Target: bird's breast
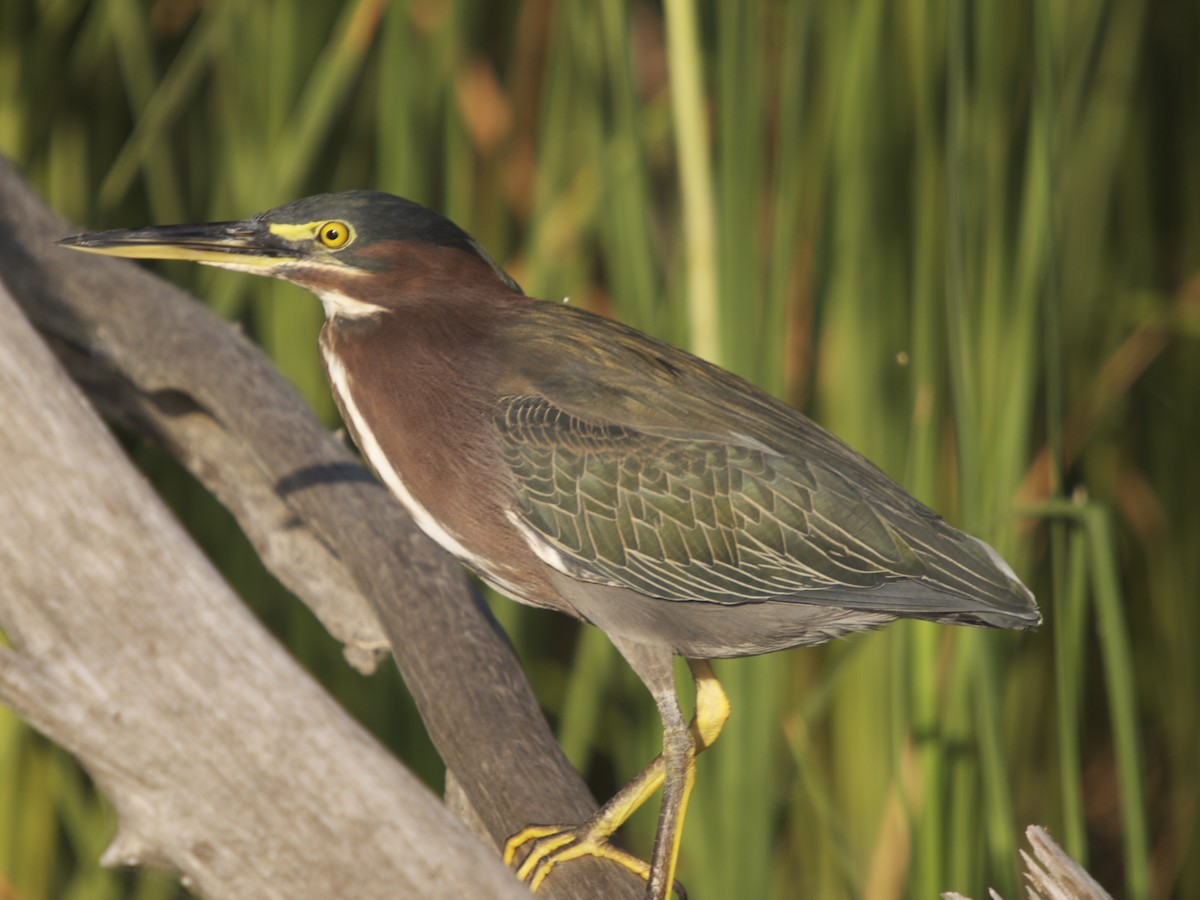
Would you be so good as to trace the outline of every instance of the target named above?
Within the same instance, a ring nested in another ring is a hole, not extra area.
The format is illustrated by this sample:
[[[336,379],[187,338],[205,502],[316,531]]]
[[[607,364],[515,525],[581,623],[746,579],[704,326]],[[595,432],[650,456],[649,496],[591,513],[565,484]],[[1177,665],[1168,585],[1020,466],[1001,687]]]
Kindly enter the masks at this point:
[[[473,365],[410,338],[387,340],[387,332],[363,328],[363,321],[341,328],[336,321],[327,324],[321,335],[322,356],[331,389],[349,431],[367,462],[424,533],[503,593],[521,602],[562,609],[564,605],[541,570],[543,566],[511,523],[512,490],[491,430],[486,394],[470,381],[479,371],[456,371],[457,365]]]

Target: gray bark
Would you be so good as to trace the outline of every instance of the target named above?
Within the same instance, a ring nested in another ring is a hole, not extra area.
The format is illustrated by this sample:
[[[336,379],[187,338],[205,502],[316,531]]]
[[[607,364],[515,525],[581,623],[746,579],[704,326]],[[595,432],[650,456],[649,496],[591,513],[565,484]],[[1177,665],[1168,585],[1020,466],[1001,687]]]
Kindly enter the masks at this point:
[[[1025,832],[1033,854],[1021,849],[1020,854],[1025,864],[1026,900],[1113,900],[1111,895],[1078,863],[1063,850],[1042,826],[1030,825]],[[970,900],[957,892],[946,892],[942,894],[943,900]],[[1004,900],[992,889],[988,893],[989,900]]]

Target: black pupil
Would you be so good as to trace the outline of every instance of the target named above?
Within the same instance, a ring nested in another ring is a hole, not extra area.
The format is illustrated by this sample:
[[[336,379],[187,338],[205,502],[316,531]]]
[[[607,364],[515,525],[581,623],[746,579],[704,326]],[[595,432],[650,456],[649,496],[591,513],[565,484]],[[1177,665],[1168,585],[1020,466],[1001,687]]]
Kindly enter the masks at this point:
[[[338,240],[340,236],[339,230],[335,227],[329,227],[326,231],[326,236],[327,240],[332,242]]]

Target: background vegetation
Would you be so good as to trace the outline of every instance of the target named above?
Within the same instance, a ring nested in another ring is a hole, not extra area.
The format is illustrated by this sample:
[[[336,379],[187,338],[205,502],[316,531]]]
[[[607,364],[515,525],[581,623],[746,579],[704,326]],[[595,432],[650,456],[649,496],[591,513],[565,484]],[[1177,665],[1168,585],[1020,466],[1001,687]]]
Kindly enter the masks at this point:
[[[13,157],[57,210],[90,227],[234,218],[319,190],[375,186],[442,209],[479,238],[531,293],[592,307],[701,352],[778,393],[848,440],[951,520],[995,544],[1040,596],[1047,622],[1038,633],[1017,635],[905,623],[819,649],[718,664],[735,712],[717,748],[702,759],[680,867],[692,897],[932,898],[942,889],[1020,896],[1017,847],[1025,824],[1043,823],[1119,897],[1200,897],[1200,653],[1200,476],[1200,353],[1200,7],[1184,0],[746,2],[742,3],[368,0],[316,4],[284,0],[6,0],[0,7],[0,151]],[[0,898],[159,898],[182,893],[168,875],[103,872],[96,858],[115,830],[113,815],[68,758],[0,709]],[[601,636],[567,620],[495,601],[568,753],[603,797],[654,753],[660,735],[650,699]],[[261,569],[225,514],[160,451],[129,441],[131,451],[245,598],[348,707],[437,788],[441,770],[428,744],[398,743],[415,715],[393,671],[365,681],[342,664],[338,649]],[[166,267],[224,315],[240,320],[331,424],[336,420],[315,353],[320,307],[296,289],[228,273]],[[627,843],[644,852],[652,841],[653,810],[626,828]]]

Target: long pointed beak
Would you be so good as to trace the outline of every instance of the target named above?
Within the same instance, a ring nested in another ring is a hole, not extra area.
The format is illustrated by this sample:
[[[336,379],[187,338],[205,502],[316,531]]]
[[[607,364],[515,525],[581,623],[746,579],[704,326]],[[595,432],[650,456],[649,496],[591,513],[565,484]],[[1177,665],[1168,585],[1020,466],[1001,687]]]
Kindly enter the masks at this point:
[[[300,254],[257,222],[250,221],[160,226],[89,233],[62,239],[56,243],[71,249],[119,257],[155,259],[179,259],[239,269],[272,268],[299,258]]]

